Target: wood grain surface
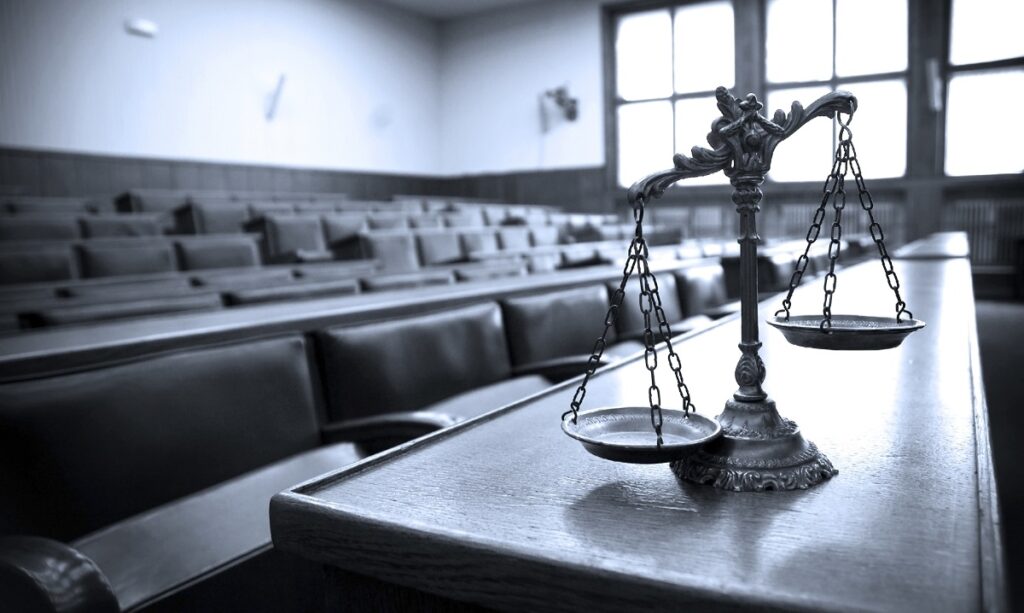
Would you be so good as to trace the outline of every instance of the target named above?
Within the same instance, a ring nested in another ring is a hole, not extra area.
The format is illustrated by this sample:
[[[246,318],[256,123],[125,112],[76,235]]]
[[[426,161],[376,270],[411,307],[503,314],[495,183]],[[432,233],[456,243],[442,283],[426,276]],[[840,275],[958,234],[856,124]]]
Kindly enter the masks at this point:
[[[762,326],[768,391],[784,416],[795,420],[841,472],[832,480],[803,492],[733,493],[677,481],[666,465],[624,465],[596,459],[560,431],[559,419],[574,392],[573,382],[275,496],[270,507],[275,546],[340,568],[446,597],[506,610],[726,610],[755,608],[769,610],[973,611],[1003,609],[999,538],[986,425],[979,417],[984,397],[975,373],[974,305],[967,259],[898,262],[910,310],[929,325],[896,349],[878,352],[833,352],[790,347],[775,330]],[[715,416],[736,387],[732,371],[738,353],[739,321],[734,318],[677,344],[688,384],[701,413]],[[892,314],[892,299],[877,261],[846,269],[839,275],[833,313]],[[646,399],[646,372],[641,359],[605,369],[592,380],[584,407],[635,403]],[[812,279],[795,293],[794,314],[818,312],[821,302],[821,279]],[[761,305],[762,318],[770,317],[778,305],[772,300]],[[670,391],[671,372],[659,372],[659,385]]]

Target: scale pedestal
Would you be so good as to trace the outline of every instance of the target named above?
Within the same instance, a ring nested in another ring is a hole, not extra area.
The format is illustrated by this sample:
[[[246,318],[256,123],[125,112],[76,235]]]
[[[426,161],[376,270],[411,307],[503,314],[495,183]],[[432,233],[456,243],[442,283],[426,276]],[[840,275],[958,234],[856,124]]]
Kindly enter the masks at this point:
[[[767,399],[757,402],[727,401],[724,411],[716,418],[722,428],[722,436],[683,459],[671,463],[672,470],[679,477],[688,481],[736,491],[754,491],[804,489],[833,476],[838,472],[814,444],[803,437],[796,423],[780,416],[773,400]]]

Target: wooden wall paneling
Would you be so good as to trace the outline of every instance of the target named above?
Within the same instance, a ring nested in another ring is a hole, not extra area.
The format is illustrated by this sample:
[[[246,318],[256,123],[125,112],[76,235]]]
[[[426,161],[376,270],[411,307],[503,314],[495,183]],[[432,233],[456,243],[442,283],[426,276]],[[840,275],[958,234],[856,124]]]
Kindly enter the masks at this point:
[[[77,189],[76,193],[68,195],[114,195],[117,190],[114,186],[114,169],[117,162],[107,157],[79,156],[74,162],[77,166]]]
[[[14,150],[4,150],[0,162],[0,172],[2,172],[0,183],[13,186],[22,186],[30,194],[39,194],[41,189],[41,179],[40,156],[33,152]]]
[[[225,189],[234,192],[246,191],[249,189],[248,182],[248,175],[247,170],[244,166],[236,165],[232,165],[226,168],[225,177]]]
[[[198,164],[198,180],[197,187],[204,190],[217,190],[228,191],[227,173],[231,166],[216,164]]]
[[[172,173],[173,189],[187,191],[201,186],[199,164],[192,162],[177,162],[172,165]]]
[[[145,174],[144,165],[142,161],[135,159],[123,159],[111,158],[112,162],[111,181],[111,192],[117,194],[122,193],[132,186],[145,186]]]
[[[271,179],[272,189],[275,193],[285,193],[293,191],[292,184],[292,170],[284,168],[268,168],[267,171]]]
[[[70,196],[82,193],[78,190],[77,171],[75,160],[71,157],[66,155],[43,156],[41,164],[41,174],[43,178],[41,186],[41,196]]]
[[[172,174],[172,166],[170,162],[158,160],[142,160],[143,174],[143,184],[136,187],[143,187],[147,189],[173,189],[174,185]],[[135,186],[128,185],[123,189],[130,189]]]
[[[273,191],[273,180],[267,167],[255,166],[251,166],[247,168],[248,182],[248,189],[254,191],[262,191],[269,192]]]

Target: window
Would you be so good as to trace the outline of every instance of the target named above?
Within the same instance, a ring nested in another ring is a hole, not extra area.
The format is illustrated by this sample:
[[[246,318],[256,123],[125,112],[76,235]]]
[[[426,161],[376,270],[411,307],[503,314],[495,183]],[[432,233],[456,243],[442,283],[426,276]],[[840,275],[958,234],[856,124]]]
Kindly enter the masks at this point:
[[[864,170],[874,178],[903,176],[906,170],[907,128],[908,17],[906,0],[768,0],[765,63],[768,115],[780,108],[787,111],[794,100],[808,104],[831,90],[846,89],[857,95],[859,107],[851,127]],[[835,147],[836,129],[826,121],[817,120],[808,124],[779,146],[769,177],[777,181],[819,180],[827,175]]]
[[[1024,99],[1024,38],[1019,34],[1020,25],[1024,20],[1024,4],[1019,0],[953,0],[948,63],[946,67],[948,78],[946,109],[945,171],[947,175],[968,175],[1024,172],[1024,149],[1019,145],[1024,139],[1024,123],[1012,119],[999,122],[998,131],[992,127],[992,115],[1008,112],[1018,100]]]
[[[668,167],[675,151],[687,151],[694,145],[707,146],[706,139],[712,121],[719,116],[714,100],[714,89],[720,85],[733,87],[735,79],[735,68],[732,3],[726,0],[622,14],[615,22],[615,111],[617,118],[618,184],[626,187],[646,175]],[[686,183],[725,183],[725,176],[718,174],[691,180]]]

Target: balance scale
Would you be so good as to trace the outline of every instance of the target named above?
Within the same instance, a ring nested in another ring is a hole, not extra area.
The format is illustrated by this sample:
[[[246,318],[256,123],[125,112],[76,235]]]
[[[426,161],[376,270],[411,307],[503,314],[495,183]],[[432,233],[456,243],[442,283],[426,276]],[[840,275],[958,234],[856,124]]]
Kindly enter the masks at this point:
[[[798,259],[782,306],[767,323],[780,330],[788,342],[801,347],[832,350],[877,350],[895,347],[925,323],[914,319],[900,293],[900,283],[884,243],[884,234],[873,213],[874,203],[865,185],[849,125],[857,108],[857,99],[849,92],[833,91],[805,107],[794,101],[788,114],[778,109],[771,120],[759,113],[763,106],[753,93],[738,101],[724,86],[715,91],[721,116],[713,122],[707,141],[713,148],[693,147],[691,157],[675,154],[673,168],[652,174],[632,185],[628,192],[636,230],[628,249],[622,280],[613,294],[601,336],[596,341],[584,375],[561,422],[564,433],[581,442],[587,451],[606,460],[634,463],[669,463],[675,475],[684,480],[734,491],[806,489],[838,474],[828,458],[802,435],[796,423],[782,417],[761,387],[767,372],[759,355],[756,215],[762,195],[761,188],[776,146],[815,117],[837,118],[840,128],[833,164],[806,237],[807,247]],[[645,206],[677,181],[719,172],[729,177],[734,190],[732,197],[740,217],[741,356],[734,372],[739,387],[716,420],[696,414],[662,306],[657,282],[650,269],[643,225]],[[896,297],[894,318],[831,313],[842,230],[841,221],[846,202],[845,179],[852,172],[861,206],[868,213],[870,233],[878,249],[887,282]],[[647,406],[620,406],[581,410],[587,384],[598,366],[625,295],[627,280],[635,273],[640,281],[639,305],[644,318],[645,365],[650,374]],[[818,237],[830,203],[833,212],[822,315],[790,315],[791,298],[807,267],[809,250]],[[668,359],[682,403],[681,410],[665,408],[654,376],[659,362],[655,346],[661,341],[668,347]]]

